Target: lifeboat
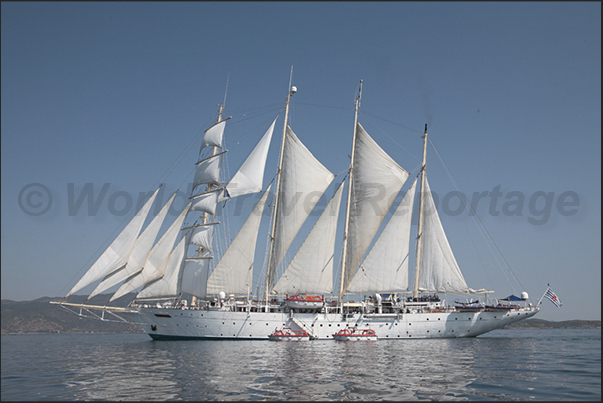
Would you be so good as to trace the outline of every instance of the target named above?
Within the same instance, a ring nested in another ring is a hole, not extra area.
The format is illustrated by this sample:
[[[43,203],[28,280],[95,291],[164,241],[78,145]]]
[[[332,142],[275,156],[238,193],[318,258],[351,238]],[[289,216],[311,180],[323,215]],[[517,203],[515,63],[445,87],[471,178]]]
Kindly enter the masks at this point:
[[[286,306],[290,308],[303,309],[317,309],[322,307],[324,303],[323,297],[315,295],[297,294],[292,295],[287,295],[285,300]]]
[[[337,333],[333,334],[333,338],[337,341],[348,341],[371,340],[377,340],[377,336],[373,329],[368,329],[346,328],[341,330]]]
[[[514,304],[506,303],[507,304],[500,302],[496,305],[487,305],[485,306],[486,310],[495,311],[507,311],[515,309],[520,308],[520,306]]]
[[[457,311],[464,312],[477,312],[481,311],[485,309],[485,306],[482,304],[477,300],[471,300],[473,301],[465,302],[455,301],[455,308]]]
[[[303,329],[299,330],[292,329],[288,327],[284,327],[284,328],[280,330],[276,329],[273,333],[268,336],[270,341],[309,341],[310,338],[307,332]]]

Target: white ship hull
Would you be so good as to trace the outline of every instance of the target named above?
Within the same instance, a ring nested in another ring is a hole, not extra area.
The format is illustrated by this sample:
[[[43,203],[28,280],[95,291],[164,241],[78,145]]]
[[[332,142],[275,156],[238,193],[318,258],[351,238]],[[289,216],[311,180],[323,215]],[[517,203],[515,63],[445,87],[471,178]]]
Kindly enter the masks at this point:
[[[306,330],[312,339],[326,340],[333,339],[333,334],[346,327],[373,328],[379,339],[444,338],[474,337],[530,317],[538,313],[539,307],[525,307],[506,312],[494,311],[470,312],[421,312],[382,314],[349,314],[344,318],[341,314],[268,312],[245,312],[158,308],[134,308],[119,315],[132,322],[140,325],[150,337],[157,340],[168,339],[227,339],[268,340],[268,336],[277,328],[286,327]]]

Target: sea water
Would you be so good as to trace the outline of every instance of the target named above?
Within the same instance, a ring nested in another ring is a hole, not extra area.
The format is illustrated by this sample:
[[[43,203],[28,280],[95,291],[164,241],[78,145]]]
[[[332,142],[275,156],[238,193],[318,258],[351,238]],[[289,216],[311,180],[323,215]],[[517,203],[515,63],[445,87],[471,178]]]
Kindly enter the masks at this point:
[[[152,341],[146,334],[61,334],[1,335],[1,400],[584,400],[601,401],[601,329],[542,329],[536,330],[497,330],[476,338],[456,339],[418,339],[339,342],[333,340],[298,342],[243,341]]]

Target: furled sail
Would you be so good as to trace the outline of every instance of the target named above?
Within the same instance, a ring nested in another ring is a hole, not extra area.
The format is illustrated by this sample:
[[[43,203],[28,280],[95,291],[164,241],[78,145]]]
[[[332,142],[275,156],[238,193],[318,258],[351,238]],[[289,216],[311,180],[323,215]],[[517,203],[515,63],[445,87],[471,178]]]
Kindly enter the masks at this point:
[[[321,196],[334,178],[333,174],[318,161],[296,136],[289,126],[287,126],[284,148],[282,169],[280,181],[279,202],[275,217],[276,222],[275,231],[272,235],[274,239],[268,274],[268,283],[270,288],[275,277],[277,269],[297,233]]]
[[[176,195],[175,192],[158,214],[145,229],[136,241],[134,245],[125,267],[121,270],[115,272],[111,275],[103,280],[87,298],[91,298],[100,293],[125,280],[132,275],[142,270],[144,264],[147,258],[163,222]]]
[[[111,298],[110,302],[162,276],[165,272],[169,255],[170,254],[185,217],[188,212],[190,207],[190,202],[166,231],[150,252],[142,270],[136,275],[124,283]]]
[[[407,178],[409,174],[394,161],[368,134],[358,122],[354,150],[354,165],[352,169],[351,192],[349,221],[347,237],[348,245],[344,259],[344,290],[345,290],[379,228],[394,200]]]
[[[147,217],[149,211],[157,195],[159,187],[151,197],[136,214],[134,217],[97,260],[86,273],[69,292],[66,297],[123,267],[126,264],[133,246]]]
[[[413,203],[417,180],[414,181],[377,240],[349,283],[347,290],[349,292],[364,293],[407,290],[408,286],[408,267],[411,223]]]
[[[207,277],[209,265],[212,258],[210,257],[193,257],[185,259],[182,276],[181,292],[193,295],[201,299],[206,299]]]
[[[146,298],[168,296],[178,294],[178,284],[185,256],[187,243],[188,241],[185,235],[170,254],[165,273],[163,276],[156,281],[148,284],[137,294],[136,298]]]
[[[215,217],[216,212],[217,202],[219,193],[223,189],[218,188],[216,189],[212,189],[202,193],[190,197],[191,201],[192,201],[190,211],[198,211],[207,213]]]
[[[251,289],[252,281],[254,256],[258,232],[264,208],[270,188],[270,185],[266,190],[226,251],[207,280],[207,294],[214,295],[222,291],[228,294],[243,294],[247,293],[247,284]]]
[[[215,124],[206,130],[201,145],[201,149],[208,146],[213,146],[217,147],[222,148],[222,144],[224,131],[227,118]]]
[[[219,185],[220,183],[220,172],[224,151],[215,155],[206,158],[198,162],[197,165],[193,182],[193,189],[200,185],[204,184]]]
[[[425,189],[423,189],[423,232],[421,235],[422,240],[419,282],[419,290],[426,292],[470,292],[451,249],[438,215],[427,179],[425,177]]]
[[[232,198],[243,195],[252,193],[261,192],[265,167],[270,143],[276,122],[276,118],[269,128],[237,172],[226,186],[224,194],[220,199]]]
[[[273,288],[273,292],[278,294],[303,293],[333,293],[333,270],[334,248],[338,216],[343,186],[342,182],[298,251]]]

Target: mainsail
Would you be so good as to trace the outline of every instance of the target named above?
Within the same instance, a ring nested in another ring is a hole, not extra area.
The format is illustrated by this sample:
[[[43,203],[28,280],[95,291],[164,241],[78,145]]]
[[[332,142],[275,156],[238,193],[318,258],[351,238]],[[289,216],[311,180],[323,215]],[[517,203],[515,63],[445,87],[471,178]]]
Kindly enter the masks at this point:
[[[151,197],[136,214],[134,217],[85,274],[68,293],[66,297],[112,273],[124,266],[127,262],[135,242],[145,221],[151,207],[161,186],[160,186]]]
[[[349,292],[364,293],[407,290],[408,286],[408,269],[410,234],[413,203],[417,180],[415,180],[388,222],[386,226],[351,280],[347,290]]]
[[[343,186],[342,182],[298,251],[273,288],[273,292],[278,294],[293,293],[333,293],[333,270],[334,248],[338,216]]]
[[[389,209],[393,203],[396,195],[401,189],[409,174],[394,161],[368,134],[361,125],[357,123],[350,185],[352,190],[349,194],[349,211],[346,253],[344,259],[342,290],[345,292],[350,281],[377,232]]]
[[[322,195],[335,176],[319,162],[298,138],[288,125],[287,125],[283,148],[282,165],[280,176],[280,189],[277,196],[280,201],[275,212],[274,221],[273,245],[271,252],[267,284],[270,290],[278,268],[287,250],[301,227]]]

